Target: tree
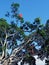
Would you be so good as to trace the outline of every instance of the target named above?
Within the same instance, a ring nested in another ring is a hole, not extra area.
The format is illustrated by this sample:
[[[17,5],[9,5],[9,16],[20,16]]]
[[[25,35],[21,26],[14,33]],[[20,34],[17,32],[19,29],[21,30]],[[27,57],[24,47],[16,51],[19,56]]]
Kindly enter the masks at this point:
[[[32,23],[31,23],[27,21],[25,22],[23,17],[21,13],[20,15],[18,11],[20,5],[17,3],[12,3],[11,6],[11,12],[8,12],[4,15],[7,17],[11,17],[11,21],[10,24],[8,23],[7,22],[4,18],[0,18],[0,35],[1,33],[0,37],[0,41],[1,45],[0,48],[2,49],[0,49],[2,53],[2,57],[0,58],[3,62],[4,63],[6,59],[7,61],[5,62],[10,63],[12,61],[13,63],[13,58],[15,60],[16,58],[16,62],[17,62],[26,56],[27,53],[28,55],[28,53],[32,55],[36,54],[37,55],[42,59],[44,55],[44,58],[47,51],[48,47],[47,47],[49,44],[47,44],[46,43],[49,38],[49,28],[48,30],[49,24],[48,26],[49,19],[47,22],[45,26],[41,24],[40,20],[41,22],[40,18],[35,18],[34,22]],[[13,50],[11,52],[13,53],[9,54],[8,55],[7,48],[8,50],[11,49]],[[19,42],[21,43],[18,47],[17,43],[18,45],[17,41],[21,41]],[[25,52],[23,55],[22,49],[26,50],[25,51]],[[39,47],[40,45],[41,48],[37,48],[39,49],[35,48],[38,46]],[[26,35],[26,31],[28,34],[29,35]],[[10,62],[6,62],[9,61],[10,60]],[[34,44],[37,43],[36,45]],[[47,42],[49,43],[49,41]],[[8,60],[7,58],[8,56]]]
[[[1,55],[3,55],[0,59],[4,58],[2,57],[5,56],[7,57],[7,51],[6,53],[7,49],[13,48],[11,49],[13,50],[16,46],[17,48],[17,40],[22,40],[22,39],[24,35],[24,31],[21,29],[20,28],[17,24],[18,23],[21,22],[19,23],[23,23],[23,19],[21,15],[17,13],[19,6],[19,4],[15,3],[14,2],[11,6],[11,7],[12,12],[11,10],[12,14],[11,14],[13,18],[15,18],[16,23],[13,21],[12,20],[10,24],[6,22],[8,21],[4,20],[6,19],[0,18],[0,35],[1,33],[0,38],[0,42],[2,46],[3,54]],[[9,13],[8,11],[6,15],[8,18],[10,14]],[[18,21],[19,21],[19,22],[18,22]]]

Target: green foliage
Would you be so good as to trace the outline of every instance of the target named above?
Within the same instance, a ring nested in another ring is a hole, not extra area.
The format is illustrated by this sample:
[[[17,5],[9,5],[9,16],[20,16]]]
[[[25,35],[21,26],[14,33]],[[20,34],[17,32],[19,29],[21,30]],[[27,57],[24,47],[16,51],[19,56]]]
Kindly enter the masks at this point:
[[[37,33],[39,33],[44,39],[46,37],[46,33],[45,30],[41,29],[42,30],[38,29],[37,28]]]
[[[40,28],[44,26],[45,25],[41,24],[39,26]]]
[[[45,52],[46,50],[49,54],[49,37],[45,42]]]
[[[19,27],[17,27],[16,30],[19,31],[20,34],[23,35],[24,35],[24,31]]]
[[[43,30],[41,30],[40,33],[44,38],[46,36],[46,32]]]
[[[49,26],[49,18],[46,23],[46,27],[48,30]]]
[[[24,23],[24,18],[21,18],[20,21],[22,23]]]
[[[5,19],[1,18],[0,19],[0,28],[4,27],[2,28],[8,28],[9,26],[9,25]]]
[[[11,12],[12,16],[11,17],[15,18],[16,22],[20,22],[23,23],[24,22],[24,18],[19,15],[18,9],[20,5],[17,3],[12,3],[11,5],[11,9],[12,11]]]
[[[16,29],[17,25],[13,22],[15,21],[12,21],[10,26],[12,26],[10,27]]]
[[[39,18],[35,18],[34,22],[37,22],[35,23],[40,24],[41,19]]]
[[[20,21],[22,23],[24,23],[24,18],[19,16],[18,14],[17,17]]]
[[[10,45],[8,45],[9,47],[12,48],[13,51],[13,48],[15,48],[17,44],[17,39],[18,41],[21,41],[22,38],[24,42],[30,39],[29,38],[32,38],[31,40],[33,39],[33,41],[37,41],[38,44],[41,40],[39,39],[37,40],[38,37],[38,34],[42,35],[40,37],[42,36],[43,37],[42,39],[46,37],[46,34],[47,32],[45,32],[46,28],[44,29],[44,26],[40,24],[41,19],[40,18],[35,18],[34,22],[31,24],[30,22],[27,21],[26,22],[24,22],[24,18],[22,17],[22,15],[19,14],[18,9],[20,5],[18,3],[13,3],[11,4],[11,9],[12,11],[11,11],[11,17],[14,17],[12,18],[13,21],[9,25],[7,22],[4,18],[0,18],[0,37],[1,38],[4,45],[5,37],[6,37],[6,33],[7,33],[7,35],[9,35],[9,36],[6,41],[9,41],[10,44],[11,44],[11,46]],[[30,47],[29,44],[31,44],[32,43],[32,41],[28,42],[28,47],[26,47],[30,49]],[[6,44],[8,44],[6,43],[5,46],[2,47],[2,50],[4,50],[5,51],[6,50]],[[29,33],[28,35],[25,35],[25,31],[26,31]],[[34,33],[36,33],[37,35],[34,36]],[[33,37],[32,37],[32,33],[33,33]],[[47,24],[47,27],[48,27],[48,24]],[[5,33],[5,30],[6,30],[6,33]],[[29,55],[26,56],[29,57]],[[8,13],[8,15],[10,14]],[[12,35],[11,37],[10,35]],[[49,22],[49,19],[48,22]],[[42,28],[40,29],[40,28]],[[32,30],[30,31],[30,30]],[[35,30],[37,30],[35,31]],[[19,25],[20,24],[20,25]],[[48,28],[47,28],[48,29]],[[28,31],[29,31],[29,32]],[[37,32],[37,33],[36,32]],[[48,32],[49,33],[49,32]],[[30,34],[30,35],[29,35]],[[34,38],[34,39],[33,38]],[[43,40],[42,40],[43,41]],[[12,43],[12,44],[11,43]],[[1,47],[0,47],[1,48]],[[13,47],[13,48],[12,47]],[[45,48],[44,48],[45,49]],[[0,49],[1,50],[1,49]]]
[[[11,6],[15,8],[16,6],[18,8],[20,5],[17,3],[12,3]]]

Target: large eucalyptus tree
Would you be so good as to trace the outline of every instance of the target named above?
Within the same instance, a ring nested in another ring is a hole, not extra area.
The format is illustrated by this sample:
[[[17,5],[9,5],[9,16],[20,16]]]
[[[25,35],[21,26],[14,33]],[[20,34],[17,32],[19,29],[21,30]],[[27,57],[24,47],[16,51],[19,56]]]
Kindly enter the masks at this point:
[[[9,64],[10,63],[16,61],[17,62],[23,58],[26,57],[26,56],[28,53],[32,55],[38,55],[39,57],[39,58],[43,59],[41,58],[46,57],[47,51],[49,43],[49,28],[48,30],[49,26],[49,19],[47,22],[45,26],[41,24],[41,22],[40,18],[37,18],[31,23],[27,21],[25,22],[23,17],[22,14],[19,13],[19,6],[21,6],[17,3],[12,3],[11,6],[11,12],[8,12],[4,15],[10,19],[11,17],[11,22],[10,23],[6,22],[8,21],[3,18],[0,18],[0,51],[3,53],[0,53],[1,54],[0,61],[1,59],[4,65],[5,61],[6,60],[7,60],[6,62],[8,63],[7,61],[9,61],[10,60]],[[8,50],[11,49],[11,53],[10,54],[6,51]],[[25,50],[25,54],[23,55],[22,49],[24,49]],[[48,43],[47,41],[48,39]],[[47,42],[48,44],[46,44]]]

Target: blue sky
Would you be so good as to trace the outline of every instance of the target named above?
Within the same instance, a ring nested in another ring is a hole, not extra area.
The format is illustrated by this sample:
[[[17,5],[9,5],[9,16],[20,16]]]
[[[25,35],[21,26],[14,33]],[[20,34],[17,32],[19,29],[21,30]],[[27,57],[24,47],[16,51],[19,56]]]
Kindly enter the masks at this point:
[[[33,22],[36,17],[40,17],[43,24],[44,23],[45,23],[48,18],[49,20],[49,0],[0,0],[0,18],[3,18],[1,17],[5,18],[4,13],[5,15],[6,11],[10,11],[10,6],[12,2],[16,2],[20,4],[20,8],[19,11],[20,9],[20,14],[21,12],[23,16],[25,21],[28,21]]]

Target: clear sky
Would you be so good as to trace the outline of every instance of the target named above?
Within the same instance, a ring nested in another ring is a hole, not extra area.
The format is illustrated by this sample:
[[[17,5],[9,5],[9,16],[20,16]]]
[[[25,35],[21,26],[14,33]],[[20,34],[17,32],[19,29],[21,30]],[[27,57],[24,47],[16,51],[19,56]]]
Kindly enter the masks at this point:
[[[20,4],[20,14],[21,12],[23,16],[25,21],[28,21],[33,22],[36,17],[40,17],[43,24],[44,23],[45,23],[48,18],[49,20],[49,0],[0,0],[0,18],[4,17],[4,13],[5,15],[6,11],[10,11],[10,6],[12,2],[16,2]]]

